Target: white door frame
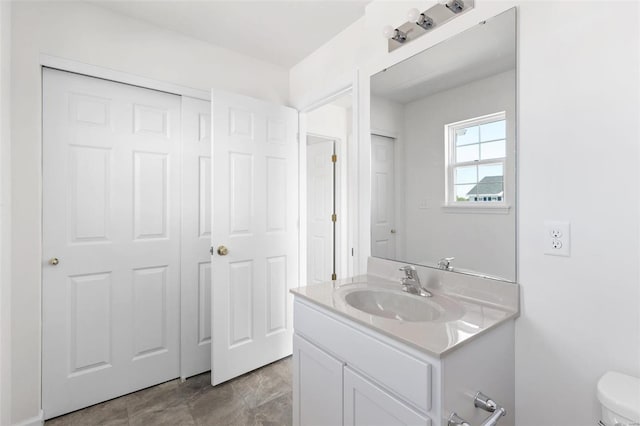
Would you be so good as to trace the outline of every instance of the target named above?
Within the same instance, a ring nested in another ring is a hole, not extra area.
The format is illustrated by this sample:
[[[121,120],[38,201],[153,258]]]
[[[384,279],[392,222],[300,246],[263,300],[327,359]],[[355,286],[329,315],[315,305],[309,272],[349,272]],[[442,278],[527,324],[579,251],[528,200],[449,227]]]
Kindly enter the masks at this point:
[[[152,79],[124,72],[84,63],[57,57],[45,54],[40,54],[40,72],[42,76],[44,68],[50,68],[102,79],[111,81],[140,87],[153,90],[165,92],[183,97],[188,97],[210,101],[211,95],[210,91],[196,89],[167,82]],[[38,166],[38,171],[41,181],[43,176],[42,161]],[[39,239],[42,241],[43,237],[43,229],[39,228]],[[43,198],[42,186],[40,186],[38,197]],[[43,207],[41,204],[40,209],[40,215],[41,221],[43,216]],[[42,373],[40,373],[40,385],[42,391]],[[41,271],[40,278],[40,287],[43,284],[42,275]],[[41,311],[42,309],[42,291],[40,297]],[[41,342],[43,337],[41,329],[39,332]],[[39,400],[41,412],[42,415],[42,400]],[[40,360],[42,360],[42,346],[41,344]],[[42,138],[43,133],[41,128],[41,145],[43,142]],[[183,377],[182,370],[179,375]],[[179,180],[182,181],[182,175]]]
[[[342,166],[341,188],[346,194],[346,203],[341,203],[344,211],[344,215],[347,219],[340,228],[342,238],[346,241],[346,246],[343,242],[342,258],[340,262],[345,276],[353,276],[367,272],[359,266],[363,263],[359,261],[361,254],[359,232],[357,222],[358,214],[361,209],[358,193],[359,159],[358,153],[360,141],[359,134],[360,125],[359,90],[359,79],[357,70],[349,83],[328,91],[300,109],[299,130],[299,272],[299,286],[305,286],[307,279],[307,269],[306,265],[307,253],[307,198],[306,194],[307,182],[307,175],[306,160],[307,155],[306,142],[307,129],[306,120],[306,115],[316,109],[325,105],[338,98],[350,93],[352,101],[352,143],[343,143],[338,155],[345,159]]]

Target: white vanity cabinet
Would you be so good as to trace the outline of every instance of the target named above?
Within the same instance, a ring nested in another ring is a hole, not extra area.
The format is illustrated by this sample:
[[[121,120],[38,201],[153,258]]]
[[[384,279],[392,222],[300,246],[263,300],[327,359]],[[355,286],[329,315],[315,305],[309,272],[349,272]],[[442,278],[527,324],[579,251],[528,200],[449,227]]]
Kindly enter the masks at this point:
[[[323,426],[386,426],[403,425],[446,426],[449,414],[454,411],[473,425],[480,424],[489,414],[473,406],[473,398],[477,390],[489,395],[507,409],[508,415],[499,421],[498,426],[514,426],[513,405],[513,320],[505,323],[447,354],[440,357],[430,355],[303,298],[296,297],[294,305],[294,363],[293,424],[300,426],[318,425]]]

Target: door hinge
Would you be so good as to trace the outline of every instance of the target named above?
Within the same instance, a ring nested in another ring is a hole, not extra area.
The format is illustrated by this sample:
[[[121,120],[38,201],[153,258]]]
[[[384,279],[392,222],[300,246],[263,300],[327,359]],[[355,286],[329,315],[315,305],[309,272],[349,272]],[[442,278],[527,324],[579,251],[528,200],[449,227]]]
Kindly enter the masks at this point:
[[[331,218],[332,222],[337,222],[337,216],[336,214],[332,214]]]
[[[331,276],[331,280],[335,281],[336,279],[337,281],[337,276],[334,272]]]
[[[337,161],[337,155],[335,154],[334,153],[331,157],[331,159],[332,163],[336,163]]]

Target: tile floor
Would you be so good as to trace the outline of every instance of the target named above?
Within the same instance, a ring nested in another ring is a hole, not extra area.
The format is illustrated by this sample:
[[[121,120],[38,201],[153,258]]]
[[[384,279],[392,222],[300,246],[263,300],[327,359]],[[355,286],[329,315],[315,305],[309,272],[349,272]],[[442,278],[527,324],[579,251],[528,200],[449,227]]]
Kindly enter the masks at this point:
[[[45,426],[95,426],[99,425],[118,426],[122,425],[139,426],[169,425],[173,426],[204,425],[228,426],[292,425],[292,365],[291,356],[215,387],[210,386],[210,374],[206,373],[187,379],[184,383],[174,380],[46,421]]]

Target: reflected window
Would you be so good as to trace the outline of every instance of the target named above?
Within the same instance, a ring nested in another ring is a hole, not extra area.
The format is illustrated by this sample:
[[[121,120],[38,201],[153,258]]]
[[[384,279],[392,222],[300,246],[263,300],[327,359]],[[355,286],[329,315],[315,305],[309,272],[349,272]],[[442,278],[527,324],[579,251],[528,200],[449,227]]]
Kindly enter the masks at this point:
[[[505,111],[445,125],[445,129],[448,157],[447,201],[449,205],[460,205],[468,203],[473,203],[477,205],[483,203],[505,203],[505,185],[504,178],[506,155],[506,116]]]

